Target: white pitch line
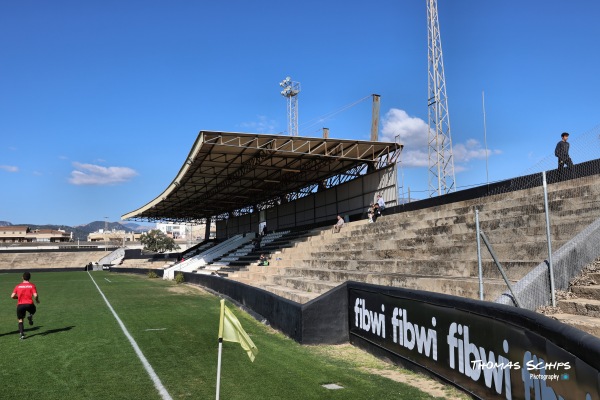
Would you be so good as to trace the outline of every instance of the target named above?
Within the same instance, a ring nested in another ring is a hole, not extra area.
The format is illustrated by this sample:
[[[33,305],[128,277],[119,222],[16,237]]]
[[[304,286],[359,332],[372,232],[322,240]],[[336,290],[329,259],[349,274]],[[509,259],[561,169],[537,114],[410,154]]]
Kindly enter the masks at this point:
[[[156,389],[157,389],[163,400],[172,400],[172,398],[164,386],[148,361],[143,354],[141,350],[113,308],[104,294],[96,283],[89,271],[88,274],[104,300],[126,336],[153,382]]]
[[[112,283],[108,278],[104,278],[107,282]]]
[[[162,331],[167,329],[165,328],[150,328],[148,329],[144,330],[146,331]]]

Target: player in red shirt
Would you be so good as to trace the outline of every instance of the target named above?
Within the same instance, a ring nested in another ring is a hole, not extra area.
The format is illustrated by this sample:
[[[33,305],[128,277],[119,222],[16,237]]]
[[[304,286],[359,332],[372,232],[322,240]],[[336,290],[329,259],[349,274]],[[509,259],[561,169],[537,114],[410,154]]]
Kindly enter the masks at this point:
[[[31,275],[28,271],[23,274],[23,282],[16,286],[12,293],[11,298],[18,300],[17,309],[17,316],[19,324],[20,339],[25,339],[23,319],[24,320],[27,312],[29,312],[29,316],[27,318],[29,322],[29,325],[33,325],[33,320],[32,318],[36,311],[36,307],[34,303],[34,298],[36,303],[40,303],[36,287],[33,283],[29,282]]]

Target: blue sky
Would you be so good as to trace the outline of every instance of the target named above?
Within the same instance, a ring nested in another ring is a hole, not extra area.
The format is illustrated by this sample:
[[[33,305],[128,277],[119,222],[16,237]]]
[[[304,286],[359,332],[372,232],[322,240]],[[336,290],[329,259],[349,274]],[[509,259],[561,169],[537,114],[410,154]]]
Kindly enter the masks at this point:
[[[80,225],[96,220],[116,221],[159,195],[177,174],[200,129],[255,133],[283,133],[287,128],[285,99],[280,95],[279,81],[289,75],[303,87],[298,99],[300,136],[321,136],[323,126],[330,129],[330,137],[369,140],[372,92],[381,95],[381,139],[399,134],[406,147],[402,157],[403,184],[416,197],[427,197],[426,137],[427,117],[427,32],[426,0],[322,1],[283,2],[279,1],[58,1],[3,2],[0,14],[0,220],[16,223]],[[508,0],[504,1],[440,0],[438,4],[457,183],[458,189],[520,175],[537,165],[555,169],[554,148],[562,131],[570,131],[574,163],[597,157],[595,152],[577,153],[577,138],[584,138],[600,124],[600,56],[597,27],[600,3],[587,0]],[[488,168],[485,159],[482,91],[485,95]]]

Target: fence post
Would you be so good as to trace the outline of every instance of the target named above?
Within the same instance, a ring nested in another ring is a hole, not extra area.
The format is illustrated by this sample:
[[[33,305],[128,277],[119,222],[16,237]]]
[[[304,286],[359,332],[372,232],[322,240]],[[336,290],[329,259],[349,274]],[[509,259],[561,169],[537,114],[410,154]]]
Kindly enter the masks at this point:
[[[478,264],[479,286],[479,292],[480,300],[484,301],[483,284],[482,267],[481,252],[480,233],[479,216],[479,212],[477,208],[475,210],[476,236],[477,236],[477,252]]]
[[[547,190],[546,171],[543,171],[542,174],[543,184],[544,198],[544,202],[546,222],[547,245],[548,249],[548,258],[550,279],[550,283],[551,299],[552,307],[556,307],[554,280],[551,241],[550,224],[549,211]]]
[[[522,307],[516,295],[513,290],[512,286],[509,281],[504,269],[501,264],[498,260],[493,249],[486,236],[484,232],[480,232],[482,238],[500,273],[513,297],[515,303],[516,303],[517,307],[522,308]]]

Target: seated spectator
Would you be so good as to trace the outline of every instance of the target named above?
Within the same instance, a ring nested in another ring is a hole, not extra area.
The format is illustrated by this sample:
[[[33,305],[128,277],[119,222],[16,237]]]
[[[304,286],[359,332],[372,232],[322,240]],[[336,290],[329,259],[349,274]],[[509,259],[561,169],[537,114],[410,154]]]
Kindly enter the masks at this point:
[[[339,215],[338,214],[336,223],[332,228],[332,232],[335,233],[339,233],[341,229],[344,225],[344,219]]]
[[[373,223],[373,204],[370,204],[368,208],[367,213],[369,223]]]
[[[375,222],[380,215],[381,217],[381,214],[379,206],[376,202],[373,206],[372,217],[372,221]]]
[[[266,254],[261,254],[260,256],[258,265],[261,266],[268,266],[269,264],[268,258],[267,258]]]
[[[377,197],[377,205],[378,203],[380,214],[384,210],[386,206],[385,207],[385,202],[380,193]]]

